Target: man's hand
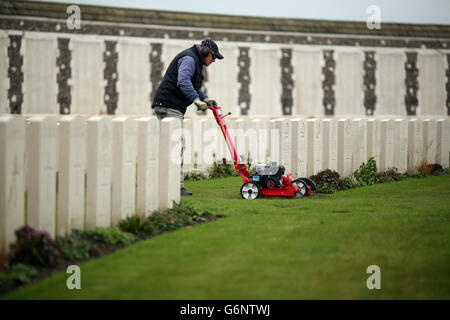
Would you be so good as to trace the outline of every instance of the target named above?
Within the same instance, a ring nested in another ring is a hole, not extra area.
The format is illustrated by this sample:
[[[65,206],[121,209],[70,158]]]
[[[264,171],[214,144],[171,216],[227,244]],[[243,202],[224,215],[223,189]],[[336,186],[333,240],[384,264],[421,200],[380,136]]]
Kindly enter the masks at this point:
[[[210,98],[204,100],[204,101],[208,106],[212,106],[217,105],[217,102],[213,99],[208,99]]]
[[[207,103],[197,98],[197,99],[194,100],[194,104],[198,107],[198,109],[203,111],[207,110]]]

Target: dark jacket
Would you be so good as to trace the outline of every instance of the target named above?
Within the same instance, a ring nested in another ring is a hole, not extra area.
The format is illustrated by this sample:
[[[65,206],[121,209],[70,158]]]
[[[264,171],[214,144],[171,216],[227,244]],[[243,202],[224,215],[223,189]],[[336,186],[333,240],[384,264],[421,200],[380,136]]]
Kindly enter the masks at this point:
[[[199,91],[203,81],[202,68],[203,70],[203,62],[198,49],[194,46],[179,53],[171,62],[157,90],[153,101],[152,108],[157,107],[165,107],[175,109],[179,111],[184,115],[188,106],[193,103],[192,99],[185,96],[178,85],[178,60],[185,56],[191,56],[195,61],[195,71],[191,79],[194,90]]]

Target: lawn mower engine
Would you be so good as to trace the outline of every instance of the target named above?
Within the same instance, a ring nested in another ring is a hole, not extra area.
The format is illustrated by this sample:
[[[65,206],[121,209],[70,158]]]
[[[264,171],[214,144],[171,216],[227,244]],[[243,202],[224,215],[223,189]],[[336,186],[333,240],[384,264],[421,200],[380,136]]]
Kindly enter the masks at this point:
[[[285,172],[285,168],[283,165],[279,165],[278,166],[276,162],[272,162],[270,166],[263,164],[256,164],[256,173],[252,176],[252,180],[259,183],[261,187],[266,188],[280,188],[282,185],[282,177]]]

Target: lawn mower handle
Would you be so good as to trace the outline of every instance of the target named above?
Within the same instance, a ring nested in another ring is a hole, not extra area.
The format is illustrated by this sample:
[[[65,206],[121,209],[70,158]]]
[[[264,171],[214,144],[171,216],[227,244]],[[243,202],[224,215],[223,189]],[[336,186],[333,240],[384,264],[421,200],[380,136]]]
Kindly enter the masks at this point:
[[[251,180],[251,176],[247,169],[247,166],[239,160],[236,150],[234,146],[231,138],[228,131],[225,121],[223,120],[226,116],[231,115],[231,111],[227,114],[223,115],[221,107],[214,105],[212,106],[208,106],[208,109],[211,109],[216,120],[216,121],[221,129],[228,147],[234,162],[234,166],[235,170],[239,173],[242,179],[245,183]]]

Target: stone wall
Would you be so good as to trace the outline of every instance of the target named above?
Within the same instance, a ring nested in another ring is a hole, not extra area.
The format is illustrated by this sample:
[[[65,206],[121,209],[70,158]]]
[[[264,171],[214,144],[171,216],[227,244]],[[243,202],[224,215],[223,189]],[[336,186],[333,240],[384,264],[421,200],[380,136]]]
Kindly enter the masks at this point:
[[[6,113],[115,114],[141,114],[149,112],[152,99],[167,66],[177,53],[208,36],[216,41],[225,57],[206,69],[203,89],[227,109],[238,115],[298,116],[383,115],[407,116],[422,115],[442,116],[450,114],[449,56],[450,52],[449,26],[383,25],[382,30],[371,32],[358,23],[342,22],[316,23],[316,28],[307,20],[255,18],[255,25],[248,24],[239,16],[217,16],[217,21],[229,21],[229,28],[217,29],[212,25],[202,27],[190,26],[189,13],[185,19],[179,20],[177,13],[167,16],[166,25],[149,24],[150,16],[155,21],[168,13],[149,10],[140,11],[108,9],[109,15],[101,14],[102,7],[82,6],[82,29],[68,30],[60,5],[27,3],[27,11],[20,6],[14,11],[0,7],[0,84],[0,112]],[[206,115],[191,106],[185,116],[194,117]],[[272,31],[264,31],[268,26],[263,21],[272,26]]]

